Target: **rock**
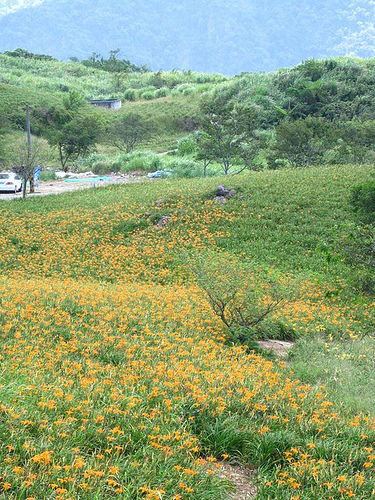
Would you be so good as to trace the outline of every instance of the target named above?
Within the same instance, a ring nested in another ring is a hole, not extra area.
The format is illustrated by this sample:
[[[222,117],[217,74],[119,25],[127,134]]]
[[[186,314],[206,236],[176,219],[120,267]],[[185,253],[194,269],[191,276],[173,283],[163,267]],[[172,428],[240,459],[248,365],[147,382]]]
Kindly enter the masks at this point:
[[[285,341],[279,340],[268,339],[264,340],[258,340],[257,343],[258,345],[261,349],[273,351],[277,356],[281,357],[285,357],[288,355],[288,351],[293,347],[294,343],[292,342]]]
[[[158,221],[157,225],[160,227],[165,227],[169,222],[171,218],[172,217],[166,216],[162,216],[160,220]]]
[[[227,197],[230,191],[230,190],[226,188],[222,185],[221,185],[217,188],[216,192],[216,196],[219,197]]]
[[[213,201],[220,203],[225,203],[228,199],[232,198],[237,195],[237,191],[234,189],[229,189],[222,185],[220,185],[217,189]]]
[[[226,202],[227,200],[228,199],[224,196],[215,196],[213,200],[213,201],[221,204]]]

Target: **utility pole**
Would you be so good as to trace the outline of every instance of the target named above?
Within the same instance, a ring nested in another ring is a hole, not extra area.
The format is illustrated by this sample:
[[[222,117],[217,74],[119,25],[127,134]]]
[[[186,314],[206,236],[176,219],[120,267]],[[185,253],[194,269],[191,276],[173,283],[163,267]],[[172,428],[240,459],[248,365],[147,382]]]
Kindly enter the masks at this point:
[[[28,168],[31,158],[31,141],[30,124],[29,111],[29,107],[27,103],[26,106],[26,115],[27,127],[27,131],[28,149],[27,158]],[[32,167],[32,172],[30,178],[29,177],[30,187],[30,193],[34,193],[34,170]]]

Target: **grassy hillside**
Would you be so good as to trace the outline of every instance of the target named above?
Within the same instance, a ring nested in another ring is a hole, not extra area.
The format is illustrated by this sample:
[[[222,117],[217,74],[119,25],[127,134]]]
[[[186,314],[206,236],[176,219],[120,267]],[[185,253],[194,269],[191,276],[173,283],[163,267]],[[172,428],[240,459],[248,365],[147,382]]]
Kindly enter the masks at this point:
[[[357,296],[350,282],[351,268],[341,259],[328,263],[319,247],[331,239],[333,231],[351,217],[347,201],[349,187],[370,178],[372,170],[366,167],[324,167],[290,171],[251,173],[235,177],[188,181],[163,180],[136,185],[113,186],[63,195],[1,203],[0,326],[2,377],[0,434],[5,442],[0,452],[2,467],[0,489],[4,498],[42,498],[107,499],[220,500],[226,498],[229,484],[216,474],[222,460],[237,460],[259,470],[258,499],[373,498],[374,480],[375,408],[358,400],[344,406],[336,383],[323,388],[319,372],[298,380],[290,365],[249,352],[244,346],[233,345],[233,339],[213,311],[193,272],[199,268],[206,271],[206,279],[219,289],[234,272],[233,286],[244,273],[252,294],[252,308],[260,307],[275,290],[286,300],[252,332],[252,337],[296,338],[297,349],[314,344],[314,356],[326,359],[325,368],[329,373],[332,349],[351,370],[352,377],[365,377],[369,394],[374,388],[370,354],[374,321],[374,299]],[[219,182],[237,190],[237,195],[222,204],[212,200]],[[345,391],[355,396],[348,378]],[[333,374],[337,381],[342,375],[339,370]]]
[[[132,72],[108,70],[111,66],[101,65],[101,58],[77,62],[60,62],[46,56],[37,56],[20,50],[0,55],[1,131],[5,135],[0,142],[0,156],[6,161],[8,149],[15,149],[11,135],[25,129],[25,106],[27,98],[30,104],[32,134],[46,138],[51,137],[51,129],[62,127],[58,123],[71,97],[79,106],[79,115],[94,113],[87,103],[90,98],[121,98],[123,105],[121,112],[113,112],[97,109],[101,133],[96,139],[96,148],[103,156],[97,166],[97,156],[85,163],[83,167],[103,173],[118,170],[127,171],[127,159],[116,157],[118,151],[110,144],[121,117],[133,114],[148,131],[137,144],[135,149],[162,152],[176,149],[180,139],[189,135],[190,152],[177,152],[182,159],[178,168],[169,166],[176,158],[167,158],[160,167],[192,176],[203,171],[202,156],[212,160],[209,173],[217,173],[223,155],[217,151],[224,148],[231,164],[257,169],[276,168],[287,166],[372,163],[375,157],[375,128],[372,118],[375,110],[373,101],[375,69],[374,59],[334,58],[319,61],[310,59],[293,68],[262,74],[246,73],[234,78],[188,71],[155,72],[145,71],[141,68]],[[208,134],[210,141],[208,150],[203,152],[205,141],[197,143],[197,136],[190,135],[201,129]],[[58,158],[56,148],[52,156],[52,165],[58,167]],[[115,58],[108,61],[121,67],[121,60]],[[216,130],[212,128],[212,115],[217,121]],[[80,168],[84,164],[74,165],[72,160],[70,167]],[[217,137],[221,137],[221,148],[217,143]]]
[[[179,139],[197,128],[200,122],[199,101],[202,93],[227,80],[224,76],[219,75],[177,71],[151,73],[112,73],[78,63],[25,57],[11,57],[0,53],[0,114],[2,121],[0,128],[5,133],[12,133],[26,129],[25,108],[27,101],[31,111],[31,125],[32,133],[38,136],[48,135],[49,118],[50,110],[61,105],[70,92],[77,93],[83,100],[109,98],[119,98],[123,100],[123,109],[116,113],[97,108],[97,113],[108,126],[123,113],[136,113],[149,127],[149,133],[139,148],[150,148],[156,151],[164,151],[175,148]],[[108,142],[108,137],[104,136],[99,139],[98,148],[100,152],[115,154]],[[8,134],[2,142],[4,152],[13,147],[11,137]],[[52,164],[59,166],[56,152],[52,157]]]

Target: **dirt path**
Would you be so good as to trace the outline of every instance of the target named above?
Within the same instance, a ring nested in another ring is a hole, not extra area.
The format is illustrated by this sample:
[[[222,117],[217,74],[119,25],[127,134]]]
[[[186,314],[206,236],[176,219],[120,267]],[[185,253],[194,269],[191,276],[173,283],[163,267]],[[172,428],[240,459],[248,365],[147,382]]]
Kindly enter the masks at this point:
[[[288,356],[289,350],[294,346],[293,342],[278,340],[269,339],[267,340],[260,340],[256,342],[261,349],[269,351],[273,351],[278,357],[283,358]]]
[[[136,183],[148,178],[144,176],[134,175],[119,175],[113,176],[108,180],[88,180],[83,178],[80,181],[68,182],[62,179],[46,181],[40,181],[38,186],[35,189],[35,194],[30,194],[27,189],[27,197],[43,196],[53,194],[59,194],[72,191],[98,187],[113,184]],[[0,192],[0,200],[10,200],[20,198],[22,198],[22,193],[10,193]]]
[[[234,491],[230,494],[226,500],[251,500],[255,498],[257,494],[257,489],[253,482],[254,479],[252,471],[245,467],[238,465],[234,465],[222,462],[221,467],[218,471],[219,477],[227,479],[233,486]]]

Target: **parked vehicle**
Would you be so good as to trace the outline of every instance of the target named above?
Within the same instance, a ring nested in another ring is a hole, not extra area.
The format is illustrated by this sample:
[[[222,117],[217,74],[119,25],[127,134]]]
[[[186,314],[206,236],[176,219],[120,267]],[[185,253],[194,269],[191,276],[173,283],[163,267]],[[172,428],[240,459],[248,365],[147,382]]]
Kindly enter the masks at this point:
[[[16,192],[20,192],[22,189],[22,180],[18,175],[14,173],[0,172],[0,191],[4,191],[16,193]]]

